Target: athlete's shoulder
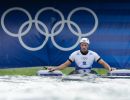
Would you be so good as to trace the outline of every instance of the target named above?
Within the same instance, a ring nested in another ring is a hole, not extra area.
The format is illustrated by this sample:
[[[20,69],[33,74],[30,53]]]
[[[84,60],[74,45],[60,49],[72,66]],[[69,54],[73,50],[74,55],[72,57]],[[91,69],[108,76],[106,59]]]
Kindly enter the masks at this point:
[[[95,51],[89,50],[89,54],[97,54]]]
[[[71,54],[78,55],[80,54],[80,50],[77,50],[75,51]]]

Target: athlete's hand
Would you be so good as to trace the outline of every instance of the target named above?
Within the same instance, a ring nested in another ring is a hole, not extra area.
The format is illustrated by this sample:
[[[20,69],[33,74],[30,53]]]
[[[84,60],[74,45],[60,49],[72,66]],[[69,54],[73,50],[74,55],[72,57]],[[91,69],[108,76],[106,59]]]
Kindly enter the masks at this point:
[[[51,72],[56,70],[56,68],[54,67],[48,67],[48,70]]]
[[[116,70],[116,68],[112,67],[111,68],[110,72]]]

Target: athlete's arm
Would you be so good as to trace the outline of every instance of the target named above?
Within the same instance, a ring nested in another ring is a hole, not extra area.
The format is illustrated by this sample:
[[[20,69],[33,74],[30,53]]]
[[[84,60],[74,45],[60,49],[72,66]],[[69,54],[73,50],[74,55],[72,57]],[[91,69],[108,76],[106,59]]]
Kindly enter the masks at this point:
[[[67,60],[67,61],[56,68],[59,70],[61,70],[67,67],[71,64],[70,60]]]
[[[112,69],[109,64],[108,64],[102,59],[101,59],[97,62],[100,64],[109,71],[112,71]]]
[[[57,67],[51,67],[47,69],[51,71],[57,70],[61,70],[67,67],[72,63],[70,62],[72,61],[68,60],[66,62],[62,64]]]

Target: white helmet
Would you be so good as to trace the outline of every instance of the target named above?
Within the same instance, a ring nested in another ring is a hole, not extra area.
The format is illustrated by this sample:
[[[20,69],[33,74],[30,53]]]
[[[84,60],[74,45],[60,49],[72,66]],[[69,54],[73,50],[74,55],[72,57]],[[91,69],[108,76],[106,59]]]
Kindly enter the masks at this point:
[[[82,38],[80,41],[80,43],[84,42],[85,43],[90,44],[90,42],[88,38]]]

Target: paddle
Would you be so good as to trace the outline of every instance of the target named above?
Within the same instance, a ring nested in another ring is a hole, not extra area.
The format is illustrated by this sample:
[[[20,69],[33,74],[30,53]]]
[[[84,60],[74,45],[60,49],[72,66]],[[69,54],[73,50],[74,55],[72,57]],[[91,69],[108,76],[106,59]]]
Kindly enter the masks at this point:
[[[45,70],[49,69],[47,67],[43,66],[43,69]]]
[[[64,74],[60,71],[58,70],[48,70],[48,68],[44,66],[43,66],[41,70],[37,71],[37,75],[40,76],[45,76],[52,77],[52,76],[56,77],[60,77]]]
[[[48,71],[49,72],[53,72],[55,70],[50,70],[49,71],[47,67],[43,66],[43,69]]]

